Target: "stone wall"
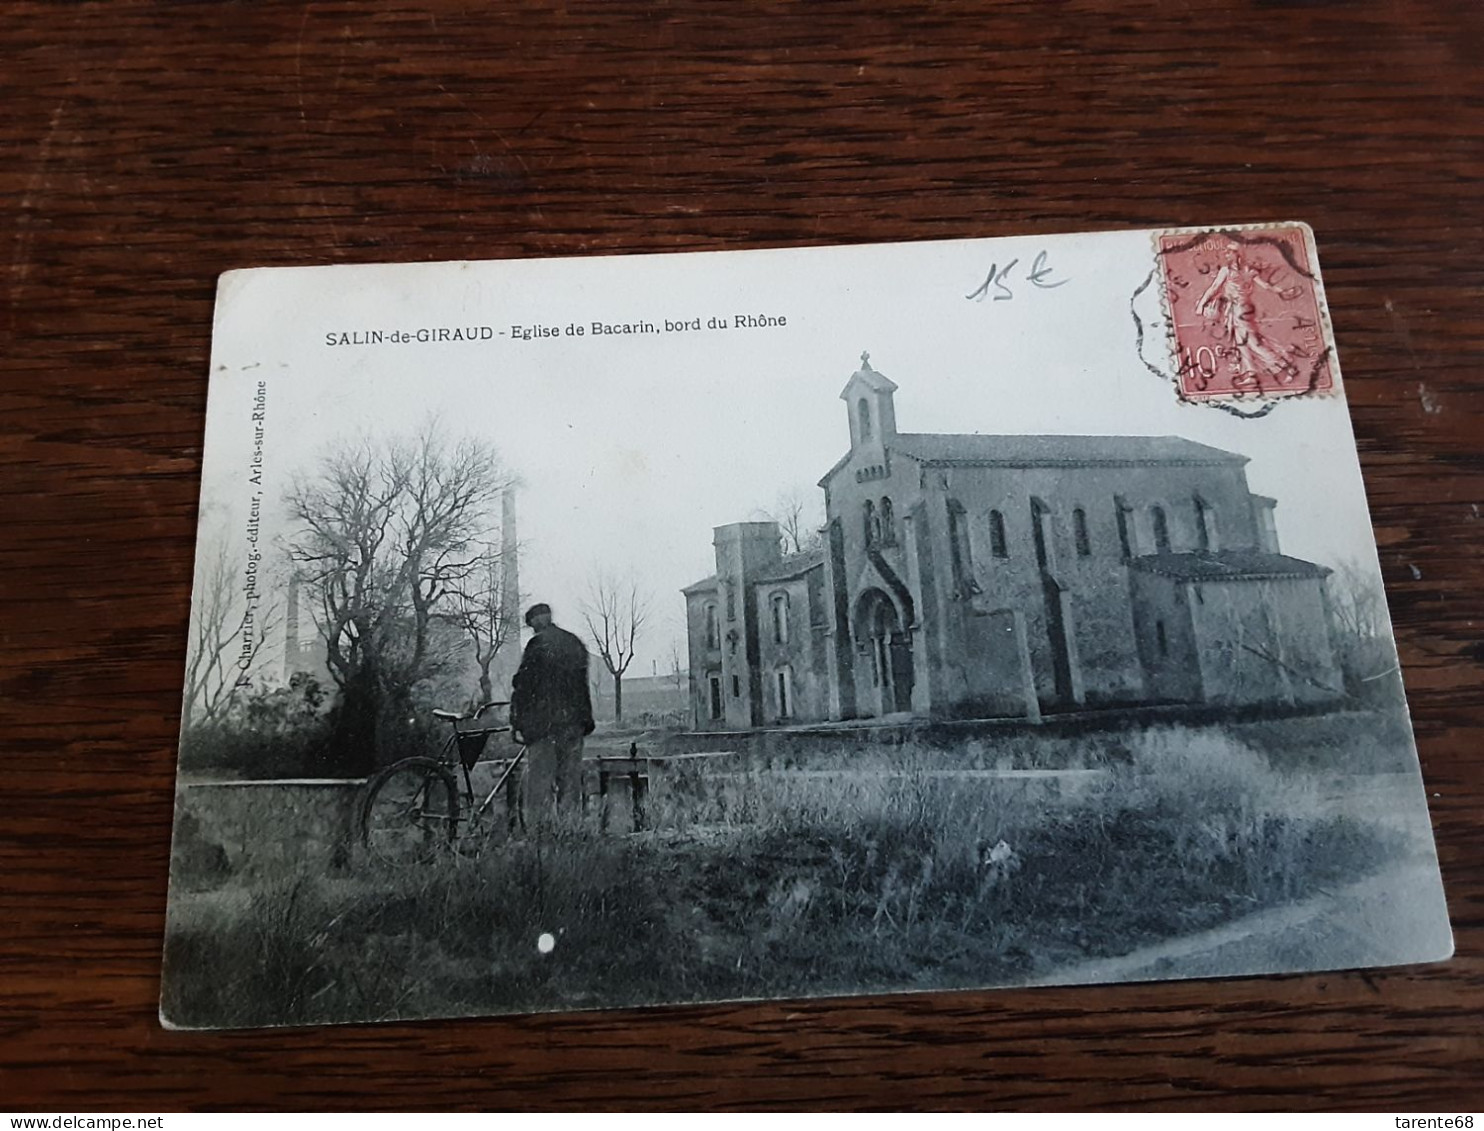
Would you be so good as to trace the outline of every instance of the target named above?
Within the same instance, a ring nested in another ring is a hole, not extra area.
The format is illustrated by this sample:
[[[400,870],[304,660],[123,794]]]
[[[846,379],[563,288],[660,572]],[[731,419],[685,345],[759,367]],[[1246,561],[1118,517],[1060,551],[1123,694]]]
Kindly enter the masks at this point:
[[[190,886],[206,886],[231,876],[281,874],[296,867],[328,872],[348,865],[364,786],[363,780],[306,779],[293,781],[183,782],[177,789],[176,819],[172,849],[172,877]]]

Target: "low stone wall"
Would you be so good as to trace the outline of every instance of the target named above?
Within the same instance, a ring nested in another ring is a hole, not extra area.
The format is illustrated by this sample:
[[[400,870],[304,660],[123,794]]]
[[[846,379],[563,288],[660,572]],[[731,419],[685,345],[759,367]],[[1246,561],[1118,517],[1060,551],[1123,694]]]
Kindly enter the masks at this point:
[[[209,886],[230,876],[283,873],[295,867],[328,872],[348,865],[364,780],[302,779],[288,780],[212,782],[185,782],[178,786],[171,875],[189,886]]]
[[[916,751],[941,751],[966,767],[992,767],[1005,770],[1079,768],[1059,761],[1053,765],[1047,760],[1064,755],[1056,744],[1043,741],[1046,736],[1063,731],[1068,734],[1078,733],[1076,728],[1033,724],[1023,720],[1003,721],[986,720],[969,722],[927,722],[849,724],[723,732],[688,732],[669,735],[650,756],[668,760],[676,757],[729,754],[757,769],[789,769],[814,766],[818,756],[847,763],[857,756],[866,764],[875,764],[901,750],[910,761]]]
[[[986,765],[1006,769],[1048,769],[1081,768],[1053,761],[1055,743],[1016,743],[1022,737],[1106,735],[1112,761],[1122,760],[1116,751],[1123,733],[1137,733],[1156,725],[1201,726],[1219,724],[1234,726],[1294,718],[1323,717],[1336,713],[1332,705],[1283,707],[1270,706],[1235,708],[1204,705],[1166,704],[1149,706],[1092,708],[1046,715],[1040,723],[1026,718],[951,720],[901,717],[901,721],[862,720],[728,731],[688,731],[669,734],[651,750],[641,748],[642,753],[663,755],[726,752],[786,765],[793,758],[821,753],[836,754],[853,750],[878,753],[905,746],[963,754],[965,765]],[[1035,760],[1025,758],[1034,749]]]

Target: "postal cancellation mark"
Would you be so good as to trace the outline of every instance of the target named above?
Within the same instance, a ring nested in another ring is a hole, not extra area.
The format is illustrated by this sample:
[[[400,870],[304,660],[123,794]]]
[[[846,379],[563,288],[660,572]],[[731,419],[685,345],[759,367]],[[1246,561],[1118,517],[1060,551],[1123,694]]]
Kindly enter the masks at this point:
[[[1180,395],[1189,400],[1260,398],[1328,392],[1333,388],[1332,366],[1308,242],[1301,226],[1287,225],[1273,227],[1159,234],[1157,245]]]

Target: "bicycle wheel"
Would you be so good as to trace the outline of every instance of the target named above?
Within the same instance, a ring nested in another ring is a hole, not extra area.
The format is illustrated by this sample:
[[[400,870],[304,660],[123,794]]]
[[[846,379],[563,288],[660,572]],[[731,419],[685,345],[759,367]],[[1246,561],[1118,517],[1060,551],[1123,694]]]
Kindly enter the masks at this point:
[[[381,771],[368,785],[361,813],[361,831],[363,843],[374,858],[392,864],[416,864],[449,849],[456,835],[459,804],[458,788],[452,774],[433,758],[415,757],[398,762]]]

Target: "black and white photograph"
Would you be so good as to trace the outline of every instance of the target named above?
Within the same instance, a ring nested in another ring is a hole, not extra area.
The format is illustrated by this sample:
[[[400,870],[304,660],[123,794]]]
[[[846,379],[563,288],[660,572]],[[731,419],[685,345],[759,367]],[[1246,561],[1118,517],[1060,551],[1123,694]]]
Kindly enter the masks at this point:
[[[160,1017],[173,1028],[240,1028],[998,987],[1225,977],[1440,961],[1453,944],[1369,515],[1311,236],[1300,224],[1198,232],[1146,231],[781,250],[234,271],[218,283],[175,813]]]

